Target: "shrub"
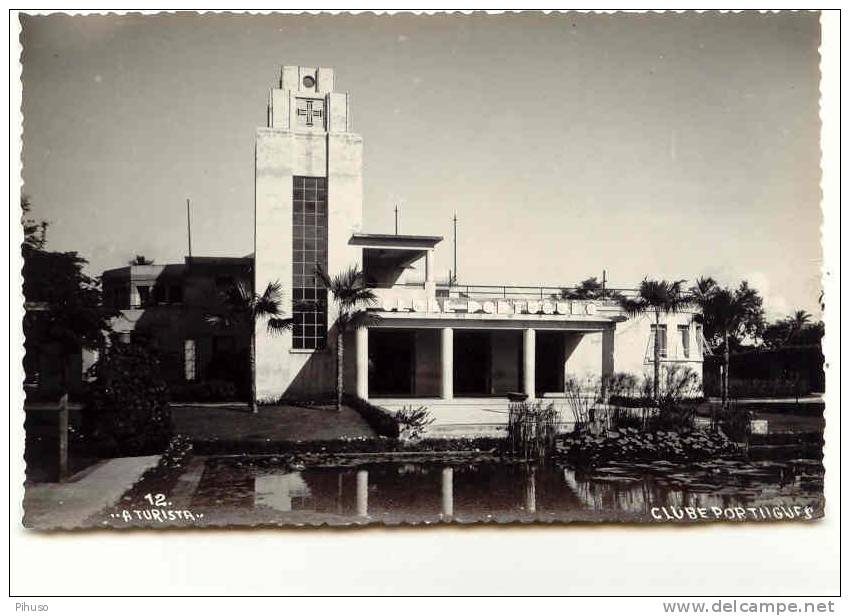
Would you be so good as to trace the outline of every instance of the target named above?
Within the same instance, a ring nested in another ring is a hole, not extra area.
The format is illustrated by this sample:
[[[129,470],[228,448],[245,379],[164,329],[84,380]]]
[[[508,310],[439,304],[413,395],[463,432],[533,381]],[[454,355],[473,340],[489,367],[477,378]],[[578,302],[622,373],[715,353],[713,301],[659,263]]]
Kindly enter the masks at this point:
[[[91,387],[91,393],[88,406],[83,416],[85,430],[100,453],[105,456],[125,456],[142,455],[162,452],[168,444],[170,436],[170,421],[167,386],[160,373],[159,363],[155,354],[145,346],[137,344],[129,344],[113,341],[110,347],[104,351],[94,368],[95,380]]]
[[[619,430],[617,429],[632,428],[642,430],[646,428],[648,414],[645,408],[637,411],[629,407],[613,406],[608,415],[608,421],[609,429]]]
[[[174,402],[231,402],[239,399],[237,388],[231,381],[211,380],[210,381],[187,383],[170,386],[170,400]]]
[[[600,434],[594,434],[587,430],[582,430],[560,438],[556,446],[557,455],[580,467],[591,467],[614,461],[660,461],[692,462],[702,460],[716,460],[718,456],[735,453],[738,451],[734,443],[721,434],[708,431],[694,430],[682,433],[662,430],[652,431],[643,431],[633,428],[626,428],[619,430],[610,430]]]
[[[752,412],[748,409],[730,401],[728,408],[718,407],[713,410],[712,424],[716,427],[719,427],[732,439],[738,442],[742,442],[747,441],[751,433],[751,424],[753,416]]]
[[[399,424],[394,415],[382,408],[374,405],[358,397],[348,394],[344,394],[343,399],[344,403],[359,413],[375,432],[378,436],[384,436],[390,438],[398,438],[400,433]]]
[[[573,378],[568,378],[565,383],[565,395],[573,417],[576,426],[585,426],[595,422],[595,406],[599,401],[601,396],[600,381],[591,378],[583,381]]]
[[[424,405],[415,408],[410,406],[404,406],[403,408],[395,412],[393,416],[399,427],[400,433],[400,437],[404,439],[415,440],[419,439],[422,435],[426,427],[433,423],[435,419]]]
[[[507,442],[509,451],[527,458],[544,458],[552,452],[554,446],[558,420],[558,416],[554,403],[544,404],[540,399],[531,403],[523,401],[510,404],[507,428]]]
[[[603,380],[602,383],[609,399],[614,398],[630,398],[634,396],[638,388],[638,379],[634,374],[622,373],[615,373]]]

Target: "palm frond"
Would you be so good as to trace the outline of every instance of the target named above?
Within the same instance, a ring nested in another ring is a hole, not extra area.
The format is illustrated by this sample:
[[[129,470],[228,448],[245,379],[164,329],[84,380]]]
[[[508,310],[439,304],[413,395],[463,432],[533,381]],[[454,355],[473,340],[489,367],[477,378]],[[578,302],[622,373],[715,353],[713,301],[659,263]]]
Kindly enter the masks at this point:
[[[279,281],[273,281],[267,285],[262,295],[259,295],[254,298],[254,312],[255,318],[268,317],[275,317],[279,315],[281,311],[281,285]]]
[[[253,300],[253,291],[249,283],[243,280],[239,279],[224,292],[224,303],[231,312],[250,312]]]
[[[267,331],[273,335],[279,335],[292,329],[294,322],[293,318],[272,317],[267,320]]]
[[[314,271],[315,274],[319,279],[322,284],[325,288],[330,289],[333,284],[328,274],[320,264],[317,262]]]
[[[718,290],[718,286],[715,280],[711,277],[701,276],[696,280],[694,285],[690,289],[690,294],[694,299],[696,301],[701,304],[709,299],[710,296]]]
[[[365,288],[352,289],[342,298],[339,301],[342,307],[347,308],[351,308],[357,306],[371,306],[377,303],[378,300],[376,295],[372,289]]]
[[[374,312],[369,312],[364,310],[360,310],[351,315],[349,321],[349,325],[353,327],[370,326],[376,325],[382,321],[382,317]]]
[[[620,307],[629,317],[636,317],[646,312],[649,306],[646,302],[641,299],[624,298],[626,297],[620,299]]]

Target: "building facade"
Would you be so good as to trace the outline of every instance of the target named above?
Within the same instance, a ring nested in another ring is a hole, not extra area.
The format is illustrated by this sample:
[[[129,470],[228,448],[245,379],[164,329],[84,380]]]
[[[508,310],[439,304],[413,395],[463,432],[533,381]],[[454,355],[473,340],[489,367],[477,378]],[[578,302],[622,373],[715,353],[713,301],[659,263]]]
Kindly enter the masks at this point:
[[[231,383],[243,399],[250,390],[248,356],[251,329],[249,325],[236,323],[232,327],[224,328],[209,323],[207,317],[225,310],[222,299],[236,283],[251,284],[253,273],[253,257],[186,257],[184,263],[140,265],[130,265],[105,271],[102,276],[104,305],[119,314],[111,322],[113,332],[127,342],[132,341],[145,343],[156,350],[160,358],[163,377],[173,386],[214,381]]]
[[[510,393],[521,393],[531,398],[563,398],[566,378],[606,377],[620,371],[639,375],[652,372],[652,335],[660,335],[664,365],[686,365],[702,376],[702,343],[695,307],[664,317],[657,333],[649,317],[627,318],[614,298],[561,299],[560,288],[522,287],[508,281],[495,286],[437,283],[434,250],[441,237],[366,233],[362,228],[362,138],[351,130],[349,94],[334,91],[334,70],[326,68],[286,66],[269,97],[268,125],[256,131],[256,288],[274,281],[281,283],[285,300],[292,303],[296,327],[284,336],[269,336],[263,324],[257,324],[257,390],[259,399],[304,398],[326,395],[335,388],[335,308],[315,275],[316,263],[332,274],[358,264],[379,300],[370,309],[380,319],[373,325],[360,328],[347,339],[344,378],[347,391],[392,409],[421,399],[442,422],[476,423],[494,420],[482,407],[495,407]]]

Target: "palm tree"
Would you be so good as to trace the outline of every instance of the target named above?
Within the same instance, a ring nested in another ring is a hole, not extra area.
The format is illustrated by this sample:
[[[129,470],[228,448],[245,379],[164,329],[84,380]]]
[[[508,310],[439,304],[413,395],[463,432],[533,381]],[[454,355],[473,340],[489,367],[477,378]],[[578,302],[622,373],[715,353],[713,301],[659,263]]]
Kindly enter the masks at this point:
[[[711,277],[703,277],[698,278],[693,286],[688,290],[694,302],[702,306],[719,288],[716,281]]]
[[[789,340],[794,338],[799,335],[811,321],[812,315],[804,310],[798,310],[788,319],[789,327]]]
[[[692,300],[682,289],[685,280],[673,281],[644,279],[641,284],[636,298],[624,298],[620,300],[621,307],[631,317],[649,313],[654,314],[655,328],[653,362],[653,395],[655,400],[659,400],[660,368],[661,352],[660,319],[661,315],[677,312]]]
[[[730,342],[746,336],[757,336],[763,327],[762,297],[744,281],[736,290],[717,287],[709,294],[699,300],[703,312],[702,317],[706,330],[712,337],[721,339],[723,346],[723,376],[721,390],[721,400],[724,407],[728,406],[729,392]]]
[[[330,293],[337,307],[338,313],[336,324],[336,408],[340,411],[342,406],[343,386],[344,335],[349,331],[358,327],[368,325],[379,321],[380,317],[364,309],[376,302],[377,298],[374,292],[366,287],[364,273],[355,266],[351,266],[346,270],[332,277],[317,263],[315,273],[325,287]]]
[[[255,374],[256,370],[256,333],[255,326],[257,322],[265,320],[268,332],[273,335],[278,335],[292,328],[292,317],[283,317],[281,286],[278,281],[270,282],[262,294],[255,294],[251,286],[242,280],[238,280],[224,293],[221,312],[207,315],[206,321],[213,326],[228,328],[250,328],[250,355],[251,399],[251,411],[257,413],[256,386]]]

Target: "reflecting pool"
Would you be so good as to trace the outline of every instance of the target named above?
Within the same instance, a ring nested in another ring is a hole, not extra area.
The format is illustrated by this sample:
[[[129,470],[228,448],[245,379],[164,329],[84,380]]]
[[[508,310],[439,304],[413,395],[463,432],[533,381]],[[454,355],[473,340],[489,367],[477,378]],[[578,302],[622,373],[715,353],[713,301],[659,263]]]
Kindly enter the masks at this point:
[[[354,462],[301,466],[261,457],[213,457],[194,459],[194,470],[188,470],[175,490],[177,505],[197,515],[192,525],[251,524],[267,525],[472,522],[493,521],[630,521],[655,523],[662,519],[679,519],[678,511],[701,508],[725,514],[745,508],[757,511],[749,519],[776,519],[767,509],[779,508],[788,518],[795,508],[810,512],[800,520],[821,517],[823,509],[822,489],[823,469],[818,460],[763,461],[723,460],[694,464],[612,464],[586,472],[559,465],[536,465],[498,460],[435,462]]]

